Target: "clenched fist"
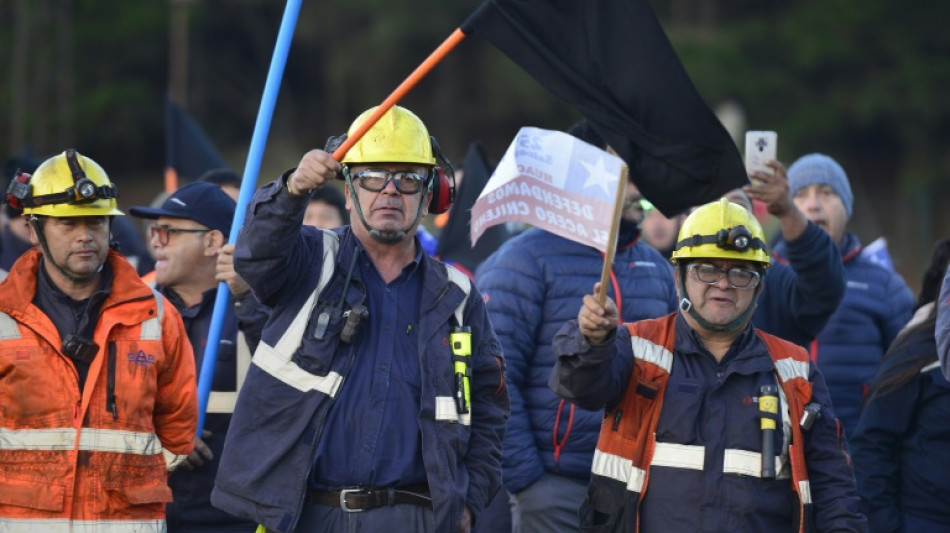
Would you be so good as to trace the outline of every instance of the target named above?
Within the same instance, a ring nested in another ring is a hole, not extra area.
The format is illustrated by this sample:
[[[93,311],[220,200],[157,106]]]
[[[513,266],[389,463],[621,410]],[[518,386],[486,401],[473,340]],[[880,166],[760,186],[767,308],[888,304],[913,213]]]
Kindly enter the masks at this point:
[[[313,149],[306,153],[300,161],[296,169],[287,180],[287,191],[295,195],[304,195],[315,189],[320,187],[329,180],[333,180],[342,167],[329,153],[317,149]]]

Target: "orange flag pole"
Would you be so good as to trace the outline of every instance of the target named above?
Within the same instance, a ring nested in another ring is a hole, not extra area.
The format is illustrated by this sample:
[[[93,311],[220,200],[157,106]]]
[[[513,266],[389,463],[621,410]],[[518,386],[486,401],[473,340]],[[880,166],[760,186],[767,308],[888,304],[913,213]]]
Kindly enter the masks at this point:
[[[348,150],[391,108],[400,100],[448,54],[465,36],[461,29],[457,29],[435,50],[404,80],[352,134],[348,136],[341,146],[333,154],[333,158],[338,161],[342,160]]]
[[[175,192],[178,187],[178,178],[177,171],[172,167],[167,167],[164,174],[164,191],[170,194]]]
[[[623,163],[617,186],[616,196],[614,209],[610,232],[607,243],[607,247],[600,282],[600,287],[596,295],[598,303],[603,306],[606,302],[607,288],[617,247],[617,240],[625,196],[629,170],[627,165]]]

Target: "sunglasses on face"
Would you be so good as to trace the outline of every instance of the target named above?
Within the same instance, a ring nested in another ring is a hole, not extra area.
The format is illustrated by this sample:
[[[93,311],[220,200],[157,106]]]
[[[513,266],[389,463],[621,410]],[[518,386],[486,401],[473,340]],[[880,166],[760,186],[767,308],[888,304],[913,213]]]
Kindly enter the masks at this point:
[[[758,284],[760,280],[760,275],[758,272],[738,267],[734,267],[726,269],[710,263],[692,263],[687,266],[687,272],[690,276],[699,281],[711,285],[716,285],[725,275],[730,287],[738,289],[746,289],[755,288]]]
[[[385,189],[391,180],[399,193],[406,194],[414,194],[420,191],[426,183],[426,175],[413,171],[391,171],[383,169],[375,169],[371,168],[361,170],[353,174],[353,179],[356,179],[361,188],[374,192],[379,192]]]

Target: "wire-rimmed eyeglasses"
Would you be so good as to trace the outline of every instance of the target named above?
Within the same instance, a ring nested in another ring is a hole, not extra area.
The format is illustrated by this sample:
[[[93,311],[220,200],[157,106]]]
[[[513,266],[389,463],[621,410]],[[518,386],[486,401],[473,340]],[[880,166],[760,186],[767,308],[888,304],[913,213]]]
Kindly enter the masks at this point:
[[[687,272],[690,276],[699,281],[711,285],[716,285],[725,275],[730,287],[737,289],[748,289],[755,288],[760,283],[760,275],[758,272],[738,267],[733,267],[726,269],[714,264],[702,262],[694,262],[687,265]]]

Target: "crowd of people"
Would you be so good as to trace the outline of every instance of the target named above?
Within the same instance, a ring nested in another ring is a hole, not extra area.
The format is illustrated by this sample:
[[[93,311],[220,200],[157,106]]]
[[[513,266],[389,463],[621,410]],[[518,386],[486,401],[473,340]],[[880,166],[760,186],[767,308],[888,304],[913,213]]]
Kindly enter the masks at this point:
[[[830,156],[814,153],[751,175],[749,185],[669,218],[652,209],[632,182],[627,184],[609,280],[601,287],[602,252],[539,228],[521,230],[479,264],[454,265],[434,257],[434,241],[421,224],[429,214],[452,212],[454,170],[422,120],[406,108],[394,106],[338,162],[330,155],[370,117],[372,109],[254,194],[235,244],[228,244],[241,179],[226,168],[214,171],[147,206],[132,206],[127,213],[148,223],[146,248],[118,204],[118,190],[98,162],[70,148],[43,161],[11,159],[0,240],[0,410],[0,531],[338,532],[345,531],[518,532],[797,531],[950,532],[950,424],[950,239],[937,242],[917,299],[899,274],[864,257],[858,237],[846,229],[855,203],[846,171]],[[230,289],[203,426],[199,428],[197,370],[204,364],[218,285]],[[610,149],[585,120],[568,132],[604,150]],[[756,205],[776,219],[779,235],[769,240],[753,210]]]

